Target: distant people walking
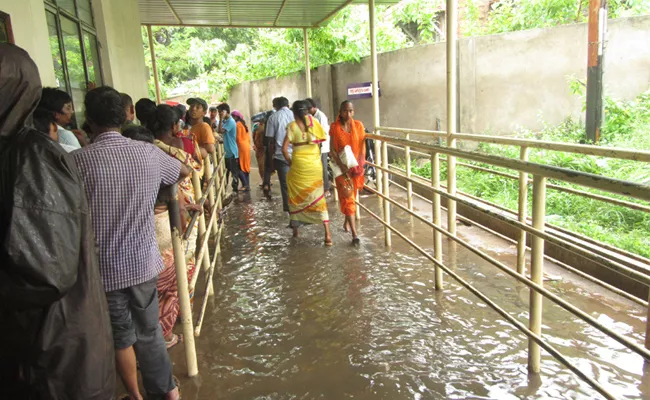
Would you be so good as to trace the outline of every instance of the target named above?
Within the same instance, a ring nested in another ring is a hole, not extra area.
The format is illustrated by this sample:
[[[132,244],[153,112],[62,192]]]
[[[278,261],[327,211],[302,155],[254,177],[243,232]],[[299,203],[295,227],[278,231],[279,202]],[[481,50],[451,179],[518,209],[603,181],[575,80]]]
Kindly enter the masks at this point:
[[[97,254],[88,205],[79,171],[72,157],[44,133],[25,126],[41,97],[41,84],[37,67],[25,51],[16,46],[0,43],[0,79],[2,90],[0,101],[0,197],[3,205],[0,209],[0,352],[0,396],[4,399],[78,399],[101,400],[114,398],[115,392],[115,362],[108,308],[99,274]],[[53,119],[52,111],[46,120],[46,130]]]
[[[292,106],[292,110],[295,120],[288,125],[287,134],[283,143],[282,150],[285,160],[290,166],[287,176],[287,182],[289,202],[290,225],[293,230],[293,236],[297,238],[300,226],[307,224],[323,223],[325,231],[325,245],[331,247],[332,243],[329,225],[329,217],[323,188],[321,154],[319,145],[326,139],[326,133],[318,121],[309,114],[309,104],[304,101],[295,101]],[[289,145],[293,146],[293,154],[289,153]]]
[[[352,103],[346,100],[340,106],[338,118],[330,127],[331,143],[331,156],[344,173],[336,179],[336,188],[339,195],[341,211],[345,216],[344,230],[351,232],[355,244],[359,243],[355,222],[357,191],[363,188],[364,182],[364,171],[363,167],[365,160],[365,128],[361,122],[354,120],[354,108]],[[350,146],[359,166],[349,169],[341,160],[340,155],[346,146]]]
[[[230,107],[227,103],[222,103],[217,107],[220,119],[221,133],[223,134],[225,158],[226,167],[229,173],[232,177],[232,188],[234,193],[238,192],[240,173],[239,151],[237,143],[237,125],[230,113],[231,112]],[[242,182],[245,188],[246,182]]]
[[[262,182],[259,186],[264,187],[265,164],[266,162],[265,151],[265,132],[266,122],[268,115],[265,113],[258,113],[253,118],[253,144],[258,167],[258,171]]]
[[[86,96],[85,105],[87,120],[95,137],[93,143],[73,154],[81,173],[89,202],[99,255],[99,268],[107,296],[116,352],[117,370],[130,396],[140,400],[136,362],[136,354],[146,395],[174,400],[180,397],[172,377],[172,369],[159,321],[159,309],[156,285],[159,275],[164,268],[155,235],[154,204],[161,185],[170,185],[189,175],[190,169],[151,144],[136,142],[120,135],[119,131],[125,120],[125,112],[118,92],[108,86],[91,90]]]
[[[250,179],[251,157],[251,137],[243,115],[238,111],[236,110],[232,112],[232,116],[236,122],[237,130],[237,144],[239,153],[240,169],[240,178],[242,181],[243,191],[250,191]]]
[[[266,129],[266,136],[269,140],[268,147],[273,161],[273,165],[278,174],[278,178],[280,182],[283,204],[283,210],[288,213],[289,211],[286,177],[289,169],[289,165],[286,160],[283,153],[283,145],[287,131],[287,127],[294,119],[293,113],[289,108],[289,101],[284,97],[273,99],[273,106],[277,111],[268,118]],[[271,170],[266,169],[265,174],[264,189],[266,194],[270,193],[270,182]],[[293,147],[289,146],[288,153],[290,155]]]
[[[321,159],[323,167],[323,184],[326,195],[329,195],[330,187],[328,168],[328,158],[330,150],[330,137],[329,133],[330,125],[327,117],[317,106],[316,102],[313,99],[309,98],[305,100],[309,106],[309,113],[318,121],[325,131],[326,135],[326,140],[322,143],[320,148],[321,152]]]

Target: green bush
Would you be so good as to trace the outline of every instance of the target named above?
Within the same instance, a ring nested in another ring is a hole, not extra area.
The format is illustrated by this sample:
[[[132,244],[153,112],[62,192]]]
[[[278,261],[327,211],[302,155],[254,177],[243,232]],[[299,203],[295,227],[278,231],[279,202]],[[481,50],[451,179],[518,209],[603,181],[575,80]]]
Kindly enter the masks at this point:
[[[547,222],[584,235],[594,239],[646,257],[650,257],[650,214],[632,209],[548,188],[547,193]],[[605,106],[605,119],[601,144],[611,147],[620,147],[636,149],[650,149],[650,89],[632,101],[621,101],[607,98]],[[529,158],[531,162],[547,164],[578,171],[646,184],[650,182],[650,169],[646,163],[537,149],[531,149]],[[458,190],[514,210],[518,208],[518,181],[460,166],[457,171]],[[518,137],[569,143],[585,143],[585,126],[571,118],[557,126],[548,126],[539,132],[522,131],[518,133]],[[519,147],[481,143],[478,151],[489,154],[512,158],[519,158]],[[647,202],[549,179],[552,184],[590,192],[632,202],[648,205]],[[418,168],[414,159],[412,166],[413,174],[431,179],[431,166],[429,162]],[[458,161],[513,174],[511,170],[465,160]],[[446,179],[446,162],[441,162],[441,181]],[[531,216],[532,190],[529,190],[529,214]]]

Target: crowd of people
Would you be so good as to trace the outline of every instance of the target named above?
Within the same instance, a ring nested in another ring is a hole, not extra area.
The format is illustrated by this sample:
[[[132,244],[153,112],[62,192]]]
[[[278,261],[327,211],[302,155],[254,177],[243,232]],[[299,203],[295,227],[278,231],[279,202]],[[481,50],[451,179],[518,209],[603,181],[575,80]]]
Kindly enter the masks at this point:
[[[304,224],[324,224],[324,245],[332,246],[327,199],[331,189],[327,165],[329,157],[342,173],[335,179],[346,231],[350,231],[355,245],[359,241],[354,219],[357,193],[363,186],[364,126],[354,119],[354,107],[349,101],[342,103],[337,118],[331,125],[312,99],[295,101],[290,109],[286,97],[273,99],[273,110],[254,115],[250,130],[244,115],[224,102],[212,108],[201,98],[188,98],[187,106],[158,104],[146,98],[136,101],[108,86],[91,89],[84,98],[84,123],[81,129],[69,129],[75,115],[71,95],[57,88],[42,88],[36,65],[26,52],[14,46],[0,44],[0,86],[4,95],[0,101],[0,261],[0,314],[6,327],[0,334],[0,393],[3,398],[66,399],[113,399],[117,372],[125,388],[124,399],[179,399],[180,393],[167,350],[183,340],[172,332],[180,314],[176,279],[191,279],[196,270],[197,224],[185,244],[188,277],[176,277],[167,204],[170,187],[177,187],[182,226],[188,229],[191,212],[219,212],[198,205],[191,174],[204,178],[206,159],[216,153],[216,142],[223,142],[225,162],[234,194],[250,191],[251,154],[255,153],[264,194],[271,199],[271,177],[277,172],[285,212],[295,237]],[[355,156],[354,168],[344,156],[347,146]],[[138,387],[138,370],[145,394]]]

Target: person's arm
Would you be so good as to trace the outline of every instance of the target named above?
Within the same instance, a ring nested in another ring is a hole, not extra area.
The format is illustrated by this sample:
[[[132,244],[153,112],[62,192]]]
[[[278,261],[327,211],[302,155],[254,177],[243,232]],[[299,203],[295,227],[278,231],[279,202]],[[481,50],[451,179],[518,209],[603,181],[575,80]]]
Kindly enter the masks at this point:
[[[215,141],[216,141],[211,129],[208,124],[204,123],[197,127],[198,130],[197,135],[201,147],[206,150],[206,152],[212,154],[215,150]]]
[[[290,166],[291,164],[291,158],[289,153],[290,137],[289,127],[287,127],[287,133],[284,140],[282,148],[282,152],[285,159]]]
[[[26,162],[19,162],[14,155],[2,160],[2,184],[0,196],[7,208],[0,209],[0,255],[3,261],[0,265],[0,302],[5,309],[45,308],[66,295],[77,281],[82,247],[82,236],[85,213],[85,194],[75,166],[68,164],[67,159],[59,154],[40,150],[37,143],[31,151],[18,151]],[[29,176],[37,177],[30,180]]]

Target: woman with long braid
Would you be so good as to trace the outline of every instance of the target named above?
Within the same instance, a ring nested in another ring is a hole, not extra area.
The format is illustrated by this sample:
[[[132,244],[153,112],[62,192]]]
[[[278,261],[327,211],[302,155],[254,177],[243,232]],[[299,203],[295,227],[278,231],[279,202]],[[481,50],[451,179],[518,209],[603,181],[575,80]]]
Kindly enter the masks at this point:
[[[293,236],[297,238],[299,227],[306,224],[312,224],[323,223],[325,232],[325,245],[331,247],[332,243],[329,225],[329,218],[323,185],[323,172],[319,144],[326,140],[326,134],[320,123],[309,114],[309,105],[303,101],[296,101],[292,107],[295,120],[288,125],[287,131],[282,150],[284,157],[290,166],[287,178],[290,225],[293,230]],[[289,153],[289,146],[292,146],[292,154]]]

